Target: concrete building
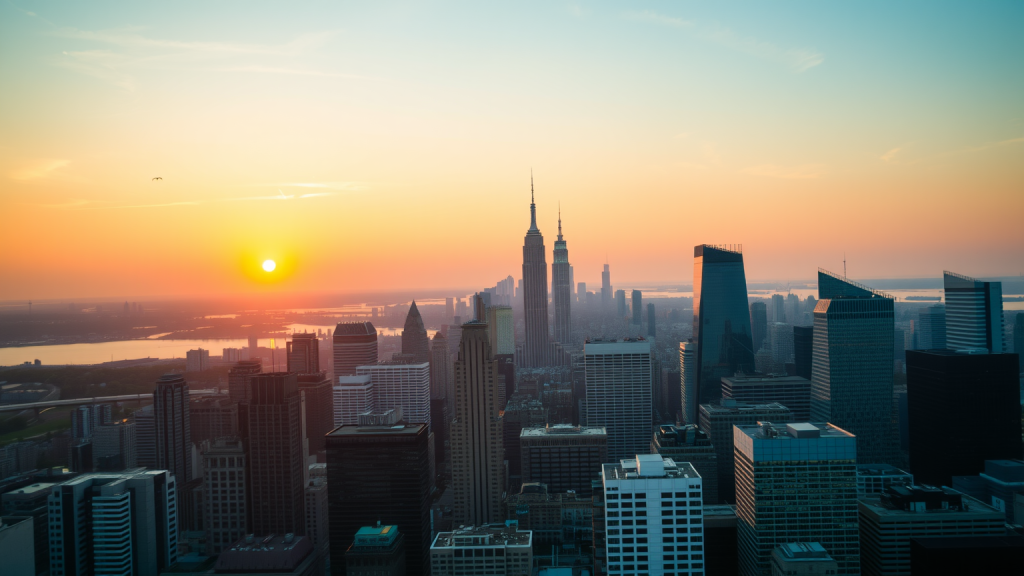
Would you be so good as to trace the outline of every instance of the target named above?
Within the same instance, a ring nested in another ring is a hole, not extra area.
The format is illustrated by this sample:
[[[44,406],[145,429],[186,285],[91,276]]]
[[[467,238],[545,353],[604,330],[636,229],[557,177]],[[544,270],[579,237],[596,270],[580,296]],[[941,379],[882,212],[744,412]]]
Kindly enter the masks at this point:
[[[522,483],[542,483],[553,493],[573,492],[587,498],[591,495],[593,480],[600,478],[601,467],[608,459],[608,437],[606,429],[599,427],[577,427],[570,425],[549,425],[544,427],[523,428],[519,438],[521,457]]]
[[[169,471],[182,486],[191,481],[193,477],[192,464],[192,449],[189,386],[181,375],[170,374],[161,377],[157,382],[153,395],[153,413],[155,422],[156,458],[155,468]]]
[[[449,532],[439,532],[430,547],[430,575],[435,576],[458,576],[474,574],[485,574],[497,576],[532,576],[532,533],[528,531],[520,531],[514,522],[509,524],[494,524],[478,526],[470,526]]]
[[[190,401],[190,432],[193,444],[199,445],[204,441],[212,441],[222,437],[238,436],[239,432],[238,409],[238,404],[230,399],[218,398],[203,398]]]
[[[34,520],[31,516],[1,516],[0,521],[0,559],[2,559],[3,571],[4,576],[36,576],[35,555],[25,552],[35,550],[34,537],[35,539]]]
[[[824,423],[813,424],[803,423],[787,424],[784,429],[766,422],[758,425],[738,425],[734,427],[734,444],[736,456],[736,488],[740,573],[746,575],[770,574],[771,555],[778,546],[791,542],[818,541],[839,565],[838,574],[860,574],[859,535],[857,529],[856,438],[848,432]]]
[[[525,367],[541,367],[548,365],[549,342],[548,319],[548,287],[546,257],[543,237],[536,224],[536,209],[533,197],[533,184],[531,175],[530,227],[524,239],[523,254],[523,280],[525,333],[524,356],[519,363]]]
[[[248,536],[221,552],[214,564],[214,569],[200,574],[232,574],[238,576],[320,576],[323,572],[326,558],[317,552],[308,537],[291,534],[273,534],[265,536]]]
[[[949,488],[938,488],[927,486],[891,486],[879,496],[860,500],[858,504],[861,539],[861,561],[864,574],[908,575],[914,573],[910,556],[910,539],[915,536],[944,537],[967,536],[1002,536],[1006,534],[1005,519],[1002,513],[972,498]]]
[[[0,516],[20,517],[31,517],[33,527],[34,559],[35,573],[45,573],[49,569],[48,498],[55,484],[38,482],[4,492],[1,497]],[[24,554],[27,549],[20,547],[19,551]]]
[[[914,484],[914,476],[908,472],[887,464],[857,464],[857,485],[858,499],[880,494],[890,486],[910,486]]]
[[[236,365],[229,369],[228,378],[228,389],[230,401],[236,403],[241,402],[248,399],[249,389],[250,391],[249,380],[253,374],[259,374],[262,370],[262,366],[260,360],[254,358],[249,360],[239,361]]]
[[[946,307],[946,347],[953,350],[985,350],[992,354],[1005,352],[1004,341],[1002,290],[1001,282],[986,282],[944,270],[944,287]]]
[[[613,341],[590,340],[585,343],[584,354],[586,389],[586,425],[590,427],[604,427],[608,435],[608,458],[614,461],[648,452],[652,427],[652,395],[653,378],[650,343],[642,339],[626,339]]]
[[[819,543],[790,542],[781,545],[772,552],[771,561],[771,576],[823,576],[837,574],[839,570],[838,564]]]
[[[602,471],[607,545],[606,557],[608,574],[629,575],[704,574],[704,560],[701,479],[691,465],[654,454],[641,454],[632,459],[623,459],[617,464],[605,464]]]
[[[186,351],[186,372],[197,372],[207,370],[210,366],[209,351],[201,348],[197,348],[199,349]]]
[[[738,375],[722,378],[722,397],[748,404],[760,404],[779,403],[790,409],[793,421],[807,421],[810,417],[811,381],[795,375],[769,375],[755,374],[753,375]]]
[[[296,381],[299,391],[303,399],[305,434],[308,444],[308,455],[317,456],[323,463],[325,444],[325,435],[334,428],[334,391],[325,371],[307,373],[298,373]]]
[[[317,335],[312,333],[292,333],[292,340],[286,343],[286,349],[287,371],[299,374],[314,374],[320,372],[319,349],[319,340]]]
[[[135,468],[137,464],[136,437],[136,423],[125,420],[106,424],[96,427],[93,433],[93,469],[99,471],[118,471]]]
[[[453,473],[452,486],[455,499],[453,509],[455,525],[480,525],[500,521],[502,515],[501,498],[505,483],[503,468],[504,457],[501,412],[504,407],[499,390],[503,380],[492,352],[486,330],[486,324],[471,322],[463,325],[462,341],[458,360],[455,364],[455,390],[456,410],[451,428],[451,442]]]
[[[708,434],[717,456],[718,468],[718,494],[719,502],[736,503],[733,437],[734,425],[752,425],[762,421],[781,423],[792,421],[792,413],[787,407],[777,403],[771,404],[754,405],[742,403],[729,399],[723,399],[720,405],[705,404],[700,406],[700,429]]]
[[[139,576],[155,576],[177,561],[179,523],[176,478],[169,472],[162,469],[118,474],[86,474],[53,487],[49,499],[49,528],[50,574],[54,576],[84,576],[92,574]]]
[[[246,456],[243,443],[235,438],[220,438],[212,442],[207,441],[201,453],[204,474],[203,491],[203,522],[206,538],[206,550],[208,554],[217,554],[237,542],[250,532],[247,528],[248,508],[246,469]]]
[[[406,560],[403,534],[393,525],[383,526],[379,524],[374,527],[366,526],[359,528],[351,545],[345,552],[346,576],[406,576]]]
[[[337,384],[333,387],[334,401],[334,426],[353,425],[358,422],[358,416],[366,412],[377,412],[373,381],[368,374],[359,376],[337,376]]]
[[[334,377],[355,375],[357,366],[371,365],[376,363],[378,359],[378,343],[377,332],[372,322],[355,322],[351,323],[340,323],[336,326],[333,336],[333,353]]]
[[[687,462],[691,464],[703,480],[703,505],[708,506],[719,503],[718,490],[718,456],[707,434],[699,429],[694,423],[682,426],[662,425],[655,430],[651,443],[650,452],[677,462]]]
[[[513,309],[509,306],[490,306],[487,311],[488,330],[492,348],[496,355],[515,355],[515,342]]]
[[[356,376],[369,376],[373,385],[376,409],[380,411],[401,408],[405,421],[411,423],[424,423],[431,427],[430,410],[430,362],[412,363],[397,361],[356,367]]]

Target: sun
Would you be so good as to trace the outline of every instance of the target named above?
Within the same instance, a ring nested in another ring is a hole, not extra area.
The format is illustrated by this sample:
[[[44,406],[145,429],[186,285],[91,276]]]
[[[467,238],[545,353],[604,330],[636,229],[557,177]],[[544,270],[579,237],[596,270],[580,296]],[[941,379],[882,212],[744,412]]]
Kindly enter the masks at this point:
[[[263,262],[262,266],[263,270],[267,272],[271,272],[275,270],[276,264],[274,260],[270,260],[268,259]]]

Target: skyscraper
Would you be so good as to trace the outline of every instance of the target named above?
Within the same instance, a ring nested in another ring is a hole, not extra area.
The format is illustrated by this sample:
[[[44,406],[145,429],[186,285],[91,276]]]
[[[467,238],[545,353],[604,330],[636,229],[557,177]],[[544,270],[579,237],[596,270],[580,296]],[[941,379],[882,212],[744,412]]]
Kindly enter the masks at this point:
[[[170,374],[161,377],[157,382],[153,395],[153,410],[155,421],[156,453],[156,467],[171,472],[182,487],[192,479],[192,443],[190,431],[189,394],[189,386],[181,375]]]
[[[648,326],[647,331],[647,335],[652,338],[656,337],[656,317],[655,308],[653,303],[649,303],[647,306],[647,320]]]
[[[499,379],[498,366],[493,357],[486,331],[486,324],[473,322],[463,325],[462,341],[458,359],[455,364],[455,388],[456,410],[452,423],[451,442],[453,469],[453,487],[455,500],[453,510],[455,524],[476,525],[497,522],[502,519],[501,497],[504,485],[502,461],[504,457],[501,412],[504,407],[499,394]]]
[[[448,399],[452,396],[453,370],[448,342],[443,333],[439,331],[435,334],[431,343],[430,378],[430,399]]]
[[[357,367],[357,375],[371,377],[375,396],[376,409],[382,411],[401,408],[404,421],[411,423],[424,423],[431,427],[430,400],[430,366],[428,362],[416,363],[409,363],[397,361]]]
[[[642,292],[639,290],[633,289],[631,295],[631,307],[632,315],[631,324],[638,326],[642,325],[643,317]]]
[[[561,221],[559,209],[558,234],[554,247],[552,267],[552,300],[554,308],[554,340],[566,345],[571,343],[571,317],[570,313],[572,293],[571,268],[569,263],[567,246],[562,234]]]
[[[320,462],[323,462],[325,446],[324,436],[334,428],[334,394],[333,387],[325,372],[297,374],[297,385],[300,393],[304,395],[305,417],[305,434],[308,441],[309,455],[314,456],[320,454]]]
[[[681,342],[679,348],[681,400],[683,418],[685,424],[696,424],[698,420],[699,408],[697,401],[697,346],[691,339],[687,342]]]
[[[576,301],[582,306],[587,304],[586,297],[587,291],[587,287],[585,282],[579,282],[577,284]]]
[[[625,318],[627,311],[626,305],[625,290],[616,290],[615,293],[616,313],[619,318]]]
[[[352,323],[340,323],[336,326],[333,336],[334,377],[356,375],[356,367],[374,364],[378,361],[378,345],[377,332],[373,324],[369,322],[354,322]]]
[[[721,377],[734,375],[737,371],[754,372],[754,354],[742,251],[707,245],[699,245],[694,248],[694,321],[693,336],[697,343],[698,393],[697,404],[713,402],[720,398]]]
[[[612,298],[612,286],[610,280],[610,269],[609,264],[604,264],[603,268],[602,277],[601,300],[604,307],[608,307],[610,305]]]
[[[1018,355],[1018,359],[1021,365],[1019,370],[1024,373],[1024,313],[1019,312],[1015,315],[1015,319],[1013,333],[1014,353]]]
[[[857,436],[858,459],[865,463],[888,463],[896,465],[897,435],[893,420],[894,300],[888,295],[854,283],[843,277],[819,269],[818,277],[819,299],[814,312],[814,345],[812,365],[811,420],[832,423]]]
[[[219,438],[211,444],[207,444],[202,453],[204,475],[203,492],[203,514],[207,551],[211,554],[216,554],[243,538],[248,533],[247,526],[246,467],[244,446],[242,442],[235,438]]]
[[[320,371],[319,362],[319,340],[316,334],[304,333],[297,333],[292,335],[292,340],[286,344],[287,356],[287,371],[302,374],[316,373]]]
[[[593,489],[592,482],[599,479],[602,465],[608,461],[607,432],[604,428],[577,427],[570,425],[549,425],[544,427],[526,427],[522,429],[518,440],[520,445],[522,481],[526,483],[535,482],[545,484],[551,492],[560,493],[572,490],[581,496],[590,497]]]
[[[513,309],[509,306],[490,306],[487,311],[487,316],[488,330],[493,351],[497,355],[505,354],[510,355],[515,353],[514,319],[513,314]]]
[[[592,427],[604,427],[608,434],[608,456],[611,462],[648,452],[652,429],[652,368],[650,344],[645,341],[628,339],[620,341],[608,341],[592,340],[585,343],[584,352],[586,387],[586,425]]]
[[[918,320],[914,328],[917,339],[914,349],[922,350],[943,349],[947,348],[946,325],[946,313],[944,304],[936,304],[931,306],[923,307],[918,310]]]
[[[331,558],[331,573],[336,576],[346,574],[345,553],[360,527],[381,523],[396,526],[406,537],[406,574],[427,574],[427,558],[431,533],[430,516],[431,494],[434,482],[430,475],[429,450],[429,432],[425,424],[408,424],[380,418],[363,416],[363,424],[343,426],[331,432],[327,439],[327,471]]]
[[[986,282],[944,270],[944,286],[946,305],[946,331],[947,347],[954,350],[975,350],[986,349],[992,353],[1000,353],[1004,351],[1003,338],[1003,321],[1002,288],[1001,282]]]
[[[537,367],[546,366],[548,362],[549,341],[548,324],[548,290],[546,258],[543,237],[536,223],[536,211],[533,195],[533,183],[531,175],[531,225],[525,237],[523,249],[523,281],[525,324],[525,339],[523,367]]]
[[[767,309],[766,304],[762,301],[757,301],[750,304],[750,311],[752,335],[752,349],[756,352],[760,350],[764,344],[767,336]]]
[[[808,380],[811,380],[813,352],[814,326],[793,326],[793,340],[795,371],[795,375]]]
[[[677,462],[686,462],[691,464],[702,479],[702,495],[704,506],[717,505],[719,500],[717,492],[718,482],[717,476],[718,470],[717,453],[708,435],[694,424],[679,426],[665,424],[656,429],[652,439],[650,452]]]
[[[445,305],[445,322],[450,324],[453,320],[455,312],[454,301],[454,297],[447,297]]]
[[[237,403],[246,400],[250,391],[249,380],[252,375],[260,373],[262,370],[261,361],[253,359],[240,361],[234,366],[229,369],[228,376],[228,387],[229,397],[231,401]]]
[[[779,322],[786,323],[786,318],[785,301],[783,296],[780,294],[773,294],[771,298],[772,309],[771,312],[771,318],[770,322]]]
[[[1017,357],[1013,354],[974,354],[945,350],[907,352],[907,392],[911,470],[919,483],[952,486],[952,476],[982,474],[985,460],[1021,459],[1022,453]]]
[[[430,358],[429,349],[429,339],[423,321],[416,304],[413,300],[411,306],[406,318],[401,338],[402,342],[402,353],[411,355],[415,363],[420,363],[429,362]]]
[[[176,477],[165,470],[146,470],[112,474],[108,473],[87,474],[53,486],[49,499],[50,574],[54,576],[83,576],[91,574],[116,574],[154,576],[177,562],[179,523]]]
[[[376,402],[372,379],[366,375],[361,376],[339,376],[333,388],[334,398],[334,426],[353,425],[358,422],[358,416],[368,411],[372,412],[376,411]]]
[[[304,496],[306,461],[303,439],[301,398],[295,374],[278,372],[253,375],[250,380],[250,398],[241,406],[246,425],[244,430],[249,468],[249,491],[247,505],[251,513],[251,533],[261,535],[269,535],[275,533],[289,533],[301,534],[305,533]]]
[[[777,403],[787,407],[792,413],[792,421],[807,422],[810,415],[810,381],[801,377],[789,375],[769,375],[755,374],[753,375],[739,375],[722,378],[722,387],[723,399],[732,399],[740,403],[755,405]]]
[[[770,558],[775,547],[790,542],[819,542],[839,565],[839,574],[860,574],[856,471],[857,437],[843,430],[824,423],[798,423],[777,427],[765,421],[756,425],[736,425],[734,435],[740,573],[746,575],[770,574]]]

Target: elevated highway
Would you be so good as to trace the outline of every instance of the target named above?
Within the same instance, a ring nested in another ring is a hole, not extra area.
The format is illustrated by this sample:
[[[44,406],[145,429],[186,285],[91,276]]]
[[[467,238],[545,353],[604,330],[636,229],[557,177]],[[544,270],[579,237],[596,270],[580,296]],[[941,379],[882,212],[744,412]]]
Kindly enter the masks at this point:
[[[14,404],[8,404],[0,405],[0,412],[19,412],[27,410],[34,410],[37,414],[44,409],[66,406],[73,406],[89,404],[98,404],[120,402],[141,402],[152,399],[152,392],[142,394],[134,394],[55,400]],[[209,389],[190,389],[190,398],[216,396],[227,396],[227,390]]]

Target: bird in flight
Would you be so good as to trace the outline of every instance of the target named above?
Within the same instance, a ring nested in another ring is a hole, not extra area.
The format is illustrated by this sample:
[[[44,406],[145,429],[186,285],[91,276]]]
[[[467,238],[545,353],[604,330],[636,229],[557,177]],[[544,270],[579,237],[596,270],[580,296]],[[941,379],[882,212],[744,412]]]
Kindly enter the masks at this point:
[[[161,177],[156,177],[152,178],[152,180],[163,180],[163,178]]]

